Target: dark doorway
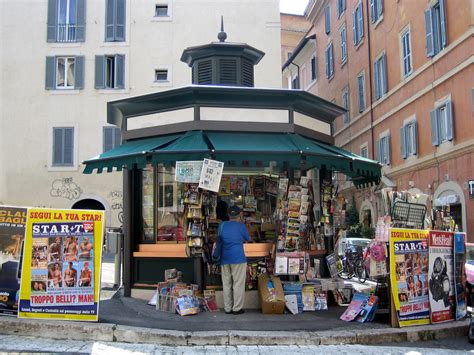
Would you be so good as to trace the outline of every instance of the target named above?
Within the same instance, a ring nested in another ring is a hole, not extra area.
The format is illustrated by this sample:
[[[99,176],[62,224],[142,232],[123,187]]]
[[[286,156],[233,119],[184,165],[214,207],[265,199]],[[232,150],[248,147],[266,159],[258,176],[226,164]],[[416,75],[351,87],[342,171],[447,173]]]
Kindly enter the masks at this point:
[[[96,200],[92,199],[86,199],[76,202],[72,207],[72,209],[79,209],[98,210],[105,210],[105,208],[103,204]]]
[[[461,233],[463,231],[462,228],[463,227],[462,220],[462,205],[460,204],[451,204],[450,207],[450,214],[451,216],[454,220],[458,227],[458,229]]]

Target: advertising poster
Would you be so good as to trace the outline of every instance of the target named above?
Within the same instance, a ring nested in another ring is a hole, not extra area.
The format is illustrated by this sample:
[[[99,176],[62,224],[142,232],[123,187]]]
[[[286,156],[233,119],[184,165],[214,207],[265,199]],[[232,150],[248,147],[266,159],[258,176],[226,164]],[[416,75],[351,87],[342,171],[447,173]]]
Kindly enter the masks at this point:
[[[199,184],[199,188],[212,191],[214,192],[218,192],[224,166],[224,163],[217,161],[208,159],[204,159],[203,165],[200,177]]]
[[[429,282],[429,297],[431,313],[431,323],[437,323],[447,321],[454,320],[455,301],[454,292],[454,272],[453,270],[454,264],[453,260],[454,256],[453,248],[454,240],[454,233],[450,232],[436,231],[430,231],[429,236],[429,268],[428,272]]]
[[[34,318],[91,321],[97,321],[100,289],[100,273],[103,233],[104,233],[104,211],[69,210],[29,209],[25,235],[23,263],[18,314],[20,318]]]
[[[199,183],[200,178],[203,165],[203,161],[176,161],[175,177],[175,181],[185,183]]]
[[[20,279],[21,249],[24,237],[27,212],[27,208],[22,208],[6,206],[0,206],[0,314],[16,315],[18,307],[18,297],[20,286]]]
[[[428,274],[428,231],[423,230],[405,229],[390,229],[390,270],[392,294],[395,308],[399,323],[401,327],[414,325],[429,324]]]
[[[454,233],[454,268],[455,288],[455,292],[456,298],[455,297],[456,306],[456,320],[461,319],[465,317],[467,313],[466,296],[466,277],[465,273],[466,253],[466,248],[465,243],[466,237],[465,233]]]

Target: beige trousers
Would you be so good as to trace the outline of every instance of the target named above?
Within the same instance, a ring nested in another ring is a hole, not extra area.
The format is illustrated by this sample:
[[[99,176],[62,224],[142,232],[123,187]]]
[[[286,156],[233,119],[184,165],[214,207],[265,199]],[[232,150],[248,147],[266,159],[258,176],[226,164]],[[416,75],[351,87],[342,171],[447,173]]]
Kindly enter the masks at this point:
[[[245,285],[246,279],[247,263],[242,263],[238,264],[229,264],[221,265],[222,281],[223,285],[224,307],[225,311],[228,312],[234,311],[235,312],[240,310],[243,308],[245,295]]]

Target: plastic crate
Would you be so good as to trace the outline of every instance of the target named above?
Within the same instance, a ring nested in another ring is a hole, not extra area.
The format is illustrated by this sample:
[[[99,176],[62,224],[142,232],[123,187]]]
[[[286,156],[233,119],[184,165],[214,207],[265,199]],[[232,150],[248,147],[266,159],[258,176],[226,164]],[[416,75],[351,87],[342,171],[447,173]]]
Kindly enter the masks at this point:
[[[157,297],[156,310],[164,312],[173,313],[177,312],[176,311],[176,301],[177,297],[169,295],[158,294]]]

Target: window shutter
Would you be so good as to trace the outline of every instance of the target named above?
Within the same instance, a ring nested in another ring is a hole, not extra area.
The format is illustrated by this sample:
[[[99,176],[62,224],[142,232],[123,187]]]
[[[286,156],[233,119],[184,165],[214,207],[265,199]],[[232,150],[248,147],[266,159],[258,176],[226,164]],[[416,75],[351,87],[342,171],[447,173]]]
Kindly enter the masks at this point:
[[[381,142],[380,140],[376,140],[375,143],[375,147],[376,153],[375,151],[376,160],[381,163]]]
[[[405,132],[406,130],[406,126],[404,126],[400,128],[400,150],[401,156],[404,160],[407,156],[407,149],[406,145],[409,144],[406,140],[406,136]]]
[[[115,127],[114,128],[114,148],[118,147],[121,143],[121,130],[119,128]]]
[[[453,113],[452,102],[450,101],[449,100],[446,104],[446,111],[447,127],[447,131],[446,138],[450,141],[452,141],[454,137],[453,117]]]
[[[386,160],[386,164],[389,165],[390,165],[391,161],[390,146],[390,135],[388,135],[384,141],[384,153]]]
[[[106,152],[112,149],[113,149],[113,127],[104,127],[103,130],[103,152]]]
[[[56,42],[57,38],[57,23],[58,11],[57,4],[58,6],[57,0],[48,0],[48,9],[47,30],[47,42]]]
[[[358,79],[358,90],[359,108],[359,112],[363,112],[365,110],[364,89],[364,83],[365,81],[363,76],[359,76]]]
[[[346,10],[346,0],[342,0],[342,12]]]
[[[425,10],[425,28],[426,44],[427,56],[431,58],[434,54],[434,48],[433,27],[433,21],[431,8]]]
[[[356,15],[356,10],[354,10],[352,14],[353,20],[353,27],[352,25],[353,33],[353,40],[355,46],[357,43],[357,34],[356,27],[357,22]]]
[[[76,6],[76,38],[76,42],[84,42],[85,40],[85,0],[75,0],[77,1]]]
[[[125,0],[116,0],[116,16],[115,37],[115,41],[125,41],[125,25],[126,19],[125,15],[126,11],[126,4]]]
[[[375,96],[376,100],[380,98],[380,81],[379,83],[380,78],[379,65],[379,60],[376,60],[374,64],[374,86]]]
[[[79,56],[75,57],[74,69],[75,73],[74,72],[75,85],[75,89],[83,89],[84,87],[84,56]]]
[[[417,120],[413,121],[413,149],[414,147],[413,154],[416,155],[417,155],[418,152],[417,151],[418,138],[417,133]]]
[[[383,0],[377,0],[378,17],[380,18],[382,16],[383,12]]]
[[[54,56],[48,56],[50,57],[46,57],[46,62],[45,89],[48,90],[54,90],[56,87],[55,79],[56,73],[56,60]]]
[[[74,129],[72,128],[64,128],[64,138],[63,165],[73,165],[73,160],[74,144],[73,139],[74,139],[73,135]]]
[[[329,46],[326,50],[325,57],[326,55],[326,76],[328,79],[330,75],[329,74]]]
[[[242,60],[241,66],[242,76],[242,85],[248,87],[253,87],[254,85],[254,68],[253,64],[249,60],[243,59]]]
[[[330,7],[328,6],[326,6],[324,12],[325,10],[325,33],[328,34],[330,33]]]
[[[202,85],[208,85],[212,84],[212,60],[208,59],[210,60],[203,60],[197,63],[197,84]]]
[[[123,55],[116,55],[115,58],[115,72],[116,78],[115,76],[116,82],[116,88],[121,89],[125,87],[124,82],[125,70],[125,56]]]
[[[359,37],[359,41],[364,35],[364,30],[363,13],[363,9],[362,4],[361,2],[359,6],[358,17],[358,23]]]
[[[376,22],[375,21],[375,0],[371,0],[370,3],[371,20],[372,23]]]
[[[107,0],[106,3],[106,20],[105,41],[114,41],[115,39],[114,34],[115,36],[115,0]]]
[[[63,136],[63,129],[59,128],[53,128],[53,158],[52,165],[58,165],[62,164],[62,158]]]
[[[103,56],[99,55],[95,56],[95,88],[98,89],[104,89],[105,87],[105,57]]]
[[[230,58],[222,58],[218,60],[219,66],[219,84],[226,85],[237,85],[237,63],[236,59]]]
[[[387,65],[386,60],[387,62],[387,57],[384,53],[381,59],[381,72],[380,74],[383,79],[383,86],[379,89],[381,89],[381,96],[382,96],[388,92],[388,82],[387,69]]]
[[[447,37],[446,18],[446,13],[445,0],[439,0],[440,16],[440,20],[441,44],[442,48],[446,47],[447,43]]]
[[[330,76],[332,76],[334,72],[334,56],[333,49],[333,45],[332,42],[329,48],[329,55],[330,59],[329,64],[329,72]]]
[[[431,131],[432,143],[433,146],[438,146],[439,144],[439,129],[437,116],[437,111],[436,109],[430,112]]]

